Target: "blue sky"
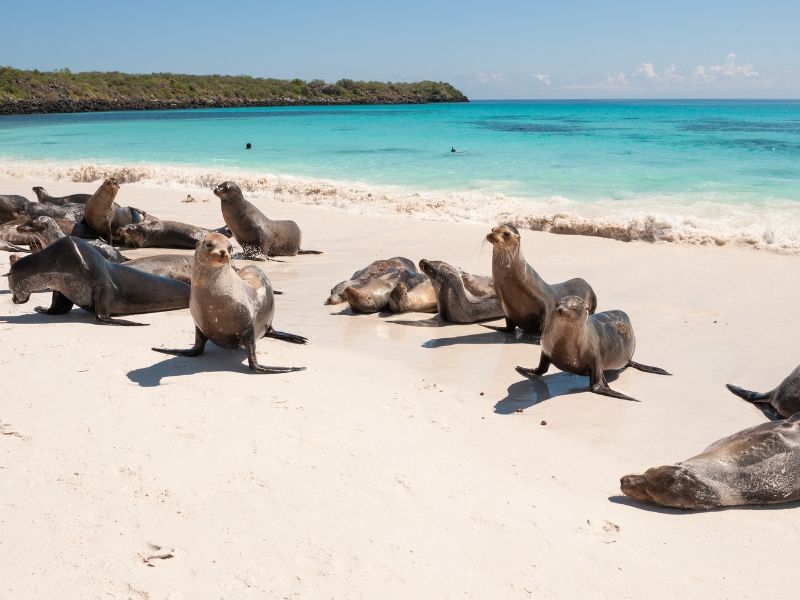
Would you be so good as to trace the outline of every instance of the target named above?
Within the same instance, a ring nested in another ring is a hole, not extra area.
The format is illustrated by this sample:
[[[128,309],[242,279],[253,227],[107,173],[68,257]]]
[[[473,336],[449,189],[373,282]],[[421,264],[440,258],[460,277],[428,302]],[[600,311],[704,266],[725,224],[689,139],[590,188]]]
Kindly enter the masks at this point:
[[[7,2],[2,8],[3,36],[0,64],[22,68],[125,71],[241,74],[334,81],[341,78],[410,81],[425,79],[450,81],[472,98],[800,98],[800,2],[779,0],[765,2],[669,1],[487,0],[379,2],[298,0],[294,2],[222,0],[112,2],[112,1]]]

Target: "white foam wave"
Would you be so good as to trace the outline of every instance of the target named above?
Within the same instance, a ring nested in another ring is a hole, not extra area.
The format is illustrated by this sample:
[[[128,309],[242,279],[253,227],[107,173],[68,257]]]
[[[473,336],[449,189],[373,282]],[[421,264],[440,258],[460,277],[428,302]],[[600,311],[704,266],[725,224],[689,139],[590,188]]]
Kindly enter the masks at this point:
[[[0,165],[0,176],[33,180],[68,180],[78,182],[97,182],[112,174],[122,183],[140,183],[199,191],[206,190],[225,180],[235,180],[249,195],[289,202],[340,208],[363,214],[398,214],[417,218],[487,223],[510,222],[521,228],[564,234],[599,236],[624,241],[672,242],[713,245],[741,245],[787,253],[800,253],[800,203],[789,200],[766,200],[756,205],[708,196],[653,196],[624,200],[575,201],[564,197],[518,198],[487,191],[415,191],[399,187],[268,174],[257,175],[235,168],[213,169],[168,165],[71,164],[48,162],[5,160]]]

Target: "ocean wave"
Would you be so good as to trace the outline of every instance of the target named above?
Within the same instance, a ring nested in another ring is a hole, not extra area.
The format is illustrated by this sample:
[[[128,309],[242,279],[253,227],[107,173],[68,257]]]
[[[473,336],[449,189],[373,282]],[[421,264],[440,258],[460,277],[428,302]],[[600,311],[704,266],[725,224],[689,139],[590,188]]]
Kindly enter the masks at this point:
[[[354,213],[380,215],[396,214],[418,218],[492,224],[505,221],[522,228],[553,233],[594,236],[626,241],[666,242],[716,246],[739,245],[785,253],[800,253],[800,203],[789,200],[771,199],[754,204],[708,195],[656,195],[620,200],[603,199],[578,201],[559,196],[532,198],[511,197],[495,191],[416,191],[394,186],[379,186],[358,182],[336,181],[273,174],[257,175],[236,168],[215,169],[170,165],[69,164],[46,162],[6,160],[0,163],[0,177],[35,180],[60,180],[94,183],[112,175],[122,183],[138,183],[199,191],[206,190],[225,180],[235,180],[250,196],[294,203],[340,208]]]

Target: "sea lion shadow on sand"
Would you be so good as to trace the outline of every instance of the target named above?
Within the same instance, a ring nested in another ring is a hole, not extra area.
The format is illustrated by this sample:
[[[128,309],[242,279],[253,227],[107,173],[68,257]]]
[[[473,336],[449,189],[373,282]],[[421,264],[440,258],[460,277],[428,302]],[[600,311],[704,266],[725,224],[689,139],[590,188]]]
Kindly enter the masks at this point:
[[[526,334],[520,330],[514,335],[509,335],[505,333],[497,331],[490,331],[454,337],[433,339],[427,341],[422,344],[422,347],[429,348],[435,348],[459,345],[504,344],[531,343],[538,344],[540,338],[531,334]]]
[[[78,309],[80,310],[72,310],[66,313],[57,315],[48,315],[37,312],[33,312],[21,314],[0,315],[0,323],[16,324],[23,325],[44,325],[60,323],[83,323],[96,324],[97,320],[93,313]],[[145,322],[140,325],[147,325]]]
[[[177,377],[209,372],[239,372],[246,375],[250,372],[247,365],[247,352],[240,349],[232,352],[209,341],[203,354],[197,357],[173,356],[160,361],[150,366],[132,370],[127,373],[128,379],[142,387],[156,387],[162,384],[163,379],[171,377]]]
[[[795,509],[800,507],[800,501],[796,501],[776,504],[748,505],[742,505],[724,506],[706,509],[699,509],[691,510],[667,507],[648,503],[620,494],[607,497],[609,501],[615,504],[623,505],[651,512],[673,515],[684,516],[727,511],[731,510],[744,511],[764,511],[790,509]]]
[[[525,379],[511,384],[507,390],[507,396],[495,403],[495,412],[499,414],[512,414],[518,411],[527,409],[549,399],[553,398],[587,391],[586,385],[588,381],[588,377],[574,375],[566,372],[560,372],[534,379]],[[607,380],[615,380],[619,375],[615,372],[608,374]]]

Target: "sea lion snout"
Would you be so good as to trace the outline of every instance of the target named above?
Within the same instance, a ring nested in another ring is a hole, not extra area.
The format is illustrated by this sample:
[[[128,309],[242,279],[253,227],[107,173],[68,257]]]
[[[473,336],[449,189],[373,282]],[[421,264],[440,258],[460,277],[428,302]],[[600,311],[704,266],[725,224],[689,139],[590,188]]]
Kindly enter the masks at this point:
[[[635,499],[643,501],[648,501],[648,497],[646,491],[646,478],[642,475],[627,475],[620,478],[620,488],[623,493],[624,494]]]
[[[230,181],[225,181],[220,184],[214,188],[213,193],[221,198],[225,195],[232,191],[239,188],[236,184]]]

